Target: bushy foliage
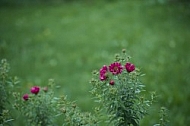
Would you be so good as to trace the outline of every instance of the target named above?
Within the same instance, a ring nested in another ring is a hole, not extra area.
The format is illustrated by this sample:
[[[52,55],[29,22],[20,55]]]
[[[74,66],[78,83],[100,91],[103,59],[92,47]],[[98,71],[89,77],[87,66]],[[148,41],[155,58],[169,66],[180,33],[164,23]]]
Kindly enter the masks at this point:
[[[104,65],[98,72],[97,70],[93,71],[93,76],[90,82],[92,85],[92,90],[90,91],[98,105],[95,109],[94,113],[86,112],[82,112],[75,102],[68,100],[66,95],[62,95],[57,97],[54,95],[54,91],[55,83],[53,79],[49,79],[48,83],[45,87],[35,86],[30,87],[30,93],[26,93],[22,94],[14,89],[14,92],[12,93],[14,102],[11,101],[9,96],[13,90],[9,89],[9,83],[12,87],[19,82],[16,78],[10,79],[8,75],[9,66],[6,60],[2,60],[0,67],[1,73],[0,89],[1,97],[1,103],[0,124],[4,124],[17,119],[16,117],[11,117],[9,111],[14,108],[14,109],[18,110],[17,112],[25,117],[25,125],[30,126],[53,126],[57,124],[56,120],[60,117],[63,126],[98,126],[102,122],[106,122],[110,125],[117,126],[139,126],[141,121],[148,113],[148,111],[153,103],[155,98],[155,93],[151,93],[149,99],[146,98],[144,92],[146,92],[144,84],[139,80],[143,75],[140,71],[134,64],[130,62],[131,57],[127,55],[125,49],[123,49],[121,54],[116,54],[115,57],[114,62],[109,65],[110,66]],[[167,126],[168,121],[166,109],[162,106],[160,113],[160,121],[157,125],[156,123],[155,126]]]

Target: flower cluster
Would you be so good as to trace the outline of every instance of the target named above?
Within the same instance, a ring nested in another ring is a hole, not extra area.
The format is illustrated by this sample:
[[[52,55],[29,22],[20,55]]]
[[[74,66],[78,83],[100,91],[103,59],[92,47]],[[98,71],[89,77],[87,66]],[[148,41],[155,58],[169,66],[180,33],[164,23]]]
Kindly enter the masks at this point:
[[[124,69],[125,68],[128,73],[133,72],[135,69],[135,65],[129,62],[127,62],[123,67],[122,64],[119,62],[113,62],[115,63],[111,63],[109,66],[103,65],[103,66],[99,71],[99,79],[102,81],[104,81],[110,78],[109,76],[109,72],[113,74],[111,75],[117,75],[122,73]],[[109,81],[110,85],[114,85],[114,81],[112,80]]]
[[[33,86],[30,90],[31,93],[37,95],[39,93],[40,89],[40,87],[38,86]],[[24,94],[22,98],[23,98],[23,100],[27,101],[29,98],[29,94]]]

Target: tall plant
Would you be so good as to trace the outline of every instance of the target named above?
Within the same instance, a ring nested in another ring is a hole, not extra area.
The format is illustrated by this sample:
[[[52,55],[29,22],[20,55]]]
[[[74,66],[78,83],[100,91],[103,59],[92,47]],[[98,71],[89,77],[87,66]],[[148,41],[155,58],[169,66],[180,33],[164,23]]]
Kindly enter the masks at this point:
[[[139,126],[139,123],[142,118],[147,114],[147,111],[152,103],[154,99],[154,94],[155,93],[151,94],[151,98],[152,99],[148,100],[144,97],[145,88],[144,90],[145,85],[140,81],[140,77],[143,76],[143,75],[137,67],[132,63],[130,61],[131,57],[127,56],[125,49],[124,51],[123,49],[122,54],[118,54],[115,56],[115,60],[109,65],[103,65],[103,67],[98,71],[94,71],[93,73],[93,77],[91,81],[93,87],[91,91],[94,97],[96,102],[100,103],[100,109],[105,110],[109,116],[108,117],[109,121],[107,122],[111,123],[116,126],[128,126],[132,125],[135,126]]]

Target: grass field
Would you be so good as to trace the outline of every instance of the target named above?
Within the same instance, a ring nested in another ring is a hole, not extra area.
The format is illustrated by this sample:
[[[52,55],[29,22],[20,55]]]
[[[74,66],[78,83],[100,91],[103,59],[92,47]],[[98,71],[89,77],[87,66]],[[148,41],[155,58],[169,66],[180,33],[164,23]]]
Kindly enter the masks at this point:
[[[44,4],[37,5],[1,6],[0,11],[0,59],[6,58],[11,66],[11,75],[17,75],[21,81],[21,92],[26,92],[32,85],[46,85],[50,77],[56,80],[57,85],[62,86],[57,90],[57,95],[63,94],[67,94],[70,100],[76,100],[83,111],[90,111],[94,104],[89,92],[91,85],[88,83],[91,78],[91,71],[95,69],[99,69],[102,65],[111,63],[115,53],[119,53],[125,47],[129,55],[133,57],[132,60],[146,75],[142,80],[146,85],[147,91],[156,91],[158,95],[158,101],[156,106],[142,123],[143,126],[153,125],[156,120],[158,108],[165,105],[169,110],[170,126],[187,126],[190,122],[190,101],[190,76],[190,42],[190,4],[168,3],[164,4],[141,1],[127,1],[123,0],[114,2],[78,2],[48,5]]]

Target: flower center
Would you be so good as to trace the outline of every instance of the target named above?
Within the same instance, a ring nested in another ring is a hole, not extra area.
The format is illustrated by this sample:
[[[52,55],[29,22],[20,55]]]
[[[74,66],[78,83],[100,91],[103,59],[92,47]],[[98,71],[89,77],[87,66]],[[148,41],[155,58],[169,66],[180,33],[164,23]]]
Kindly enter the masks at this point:
[[[116,65],[114,68],[114,71],[117,71],[118,69],[118,67]]]

